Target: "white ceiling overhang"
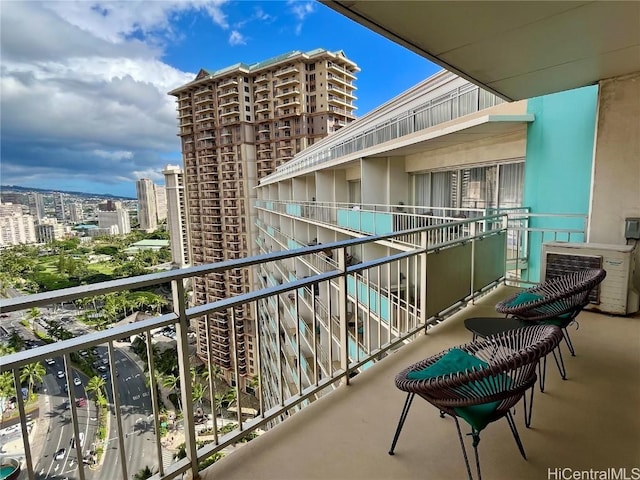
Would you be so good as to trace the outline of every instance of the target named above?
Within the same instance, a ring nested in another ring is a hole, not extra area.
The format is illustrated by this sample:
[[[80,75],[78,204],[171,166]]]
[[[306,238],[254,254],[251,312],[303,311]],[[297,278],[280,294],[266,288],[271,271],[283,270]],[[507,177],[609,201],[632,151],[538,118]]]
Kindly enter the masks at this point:
[[[320,0],[327,6],[484,88],[508,100],[519,100],[593,84],[600,80],[640,71],[640,1],[537,1],[533,2],[473,1],[420,1]]]

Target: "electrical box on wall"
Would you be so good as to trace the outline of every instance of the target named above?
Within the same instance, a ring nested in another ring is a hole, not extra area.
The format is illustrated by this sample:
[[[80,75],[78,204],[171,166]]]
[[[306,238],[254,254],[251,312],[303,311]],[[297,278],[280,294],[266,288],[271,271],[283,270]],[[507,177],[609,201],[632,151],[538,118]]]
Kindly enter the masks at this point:
[[[592,292],[591,303],[586,309],[592,309],[607,313],[623,315],[635,313],[639,308],[640,299],[638,291],[633,284],[635,262],[634,261],[635,246],[629,245],[615,245],[588,243],[549,242],[542,245],[542,272],[551,278],[561,272],[567,273],[586,268],[603,268],[608,274],[599,287]]]
[[[625,218],[625,239],[629,240],[632,239],[636,240],[640,240],[640,218]]]

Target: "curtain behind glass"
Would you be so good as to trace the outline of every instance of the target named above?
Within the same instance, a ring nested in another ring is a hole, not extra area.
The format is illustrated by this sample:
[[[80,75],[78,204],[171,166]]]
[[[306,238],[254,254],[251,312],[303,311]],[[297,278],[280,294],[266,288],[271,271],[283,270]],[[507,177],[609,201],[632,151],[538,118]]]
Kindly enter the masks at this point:
[[[523,196],[524,170],[524,162],[518,163],[500,165],[499,208],[512,208],[522,206]]]

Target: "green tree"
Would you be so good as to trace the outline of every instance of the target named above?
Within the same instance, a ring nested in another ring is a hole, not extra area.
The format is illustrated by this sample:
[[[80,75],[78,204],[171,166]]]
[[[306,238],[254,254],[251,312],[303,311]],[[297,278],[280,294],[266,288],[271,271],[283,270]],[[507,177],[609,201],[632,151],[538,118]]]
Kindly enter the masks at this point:
[[[154,472],[148,465],[136,473],[133,477],[134,480],[146,480],[152,477],[157,472]]]
[[[12,397],[15,393],[15,388],[13,376],[11,372],[5,372],[0,375],[0,397]]]
[[[35,362],[26,365],[22,368],[21,372],[20,377],[21,382],[27,382],[28,386],[29,398],[30,398],[33,392],[33,387],[36,383],[40,383],[46,374],[46,370],[43,365],[39,362]]]
[[[98,376],[93,376],[95,377],[90,378],[86,386],[86,390],[88,394],[91,393],[95,395],[96,402],[97,401],[104,397],[104,390],[106,383],[104,379]]]
[[[24,348],[25,344],[24,340],[18,333],[15,329],[12,330],[10,338],[8,340],[7,344],[10,349],[15,352],[20,351]]]
[[[203,400],[206,389],[201,383],[194,383],[192,386],[192,398],[194,403],[198,403],[201,407],[202,405],[202,400]]]

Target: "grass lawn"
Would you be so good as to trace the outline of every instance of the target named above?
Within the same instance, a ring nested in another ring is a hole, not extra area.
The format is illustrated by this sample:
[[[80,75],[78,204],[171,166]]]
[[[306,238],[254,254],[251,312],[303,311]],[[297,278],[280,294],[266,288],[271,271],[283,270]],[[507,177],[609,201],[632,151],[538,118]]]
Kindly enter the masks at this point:
[[[46,273],[58,273],[57,266],[58,260],[58,256],[49,256],[45,257],[38,257],[38,264],[44,268]]]
[[[107,275],[111,275],[113,272],[115,268],[112,264],[108,263],[96,263],[94,264],[89,264],[88,267],[89,270],[93,271]]]

